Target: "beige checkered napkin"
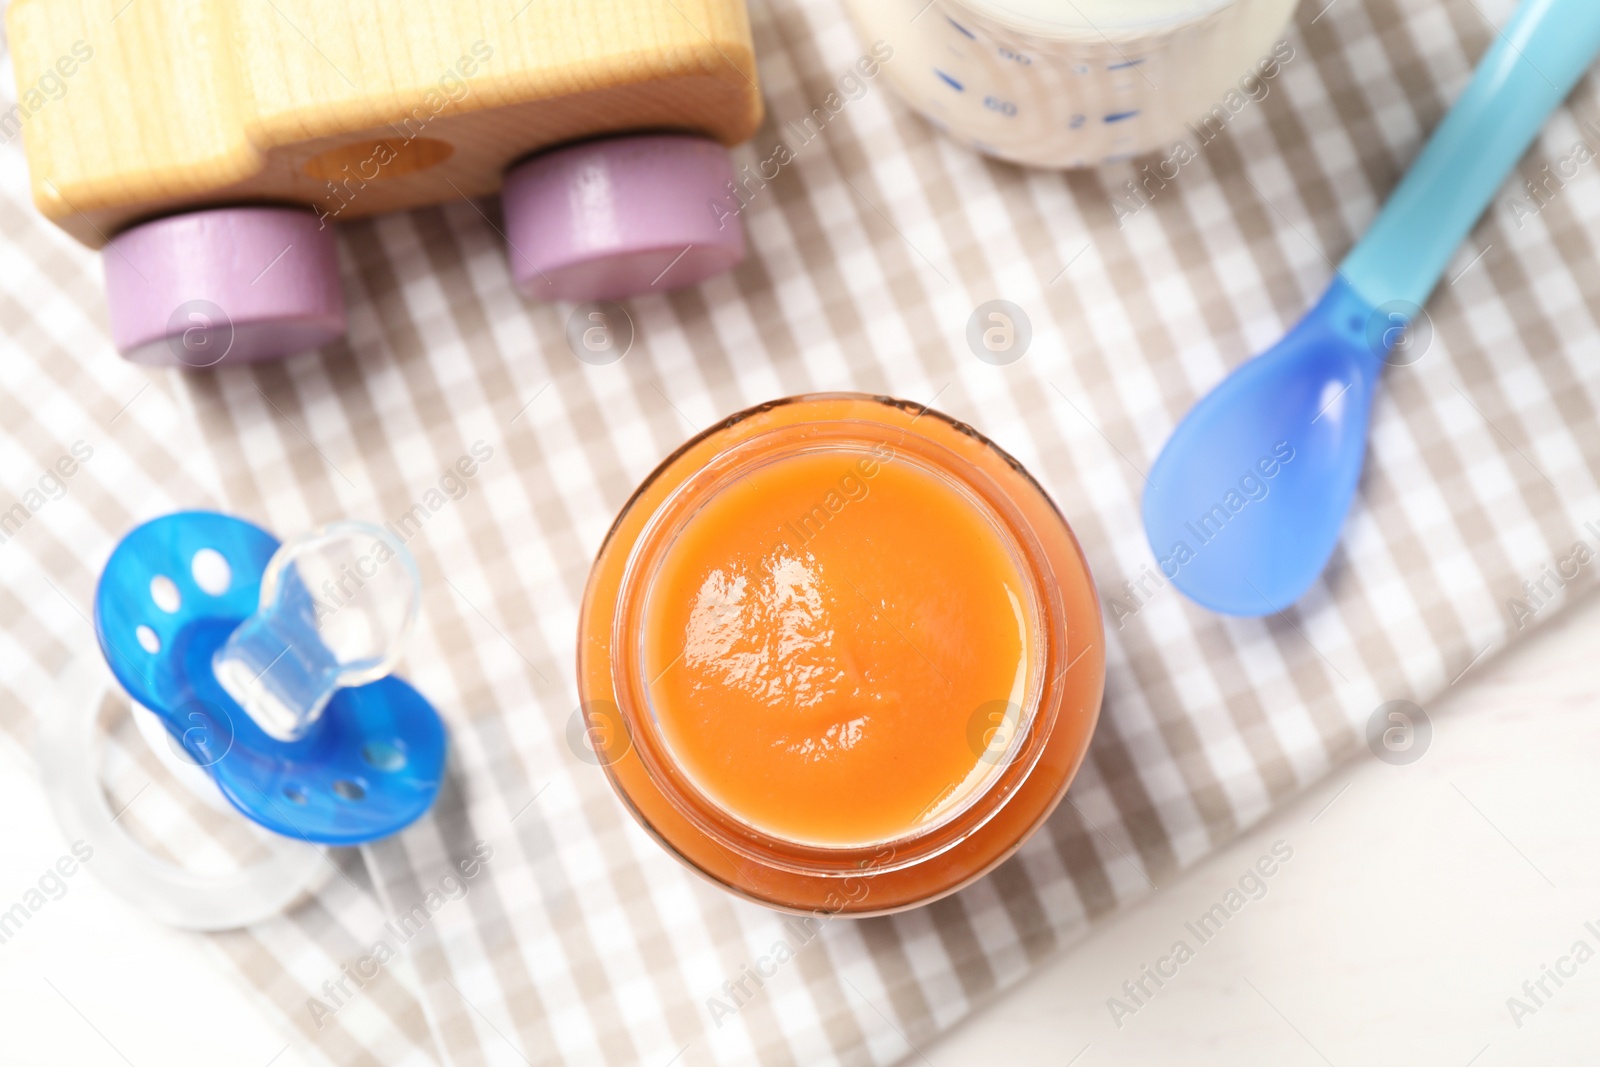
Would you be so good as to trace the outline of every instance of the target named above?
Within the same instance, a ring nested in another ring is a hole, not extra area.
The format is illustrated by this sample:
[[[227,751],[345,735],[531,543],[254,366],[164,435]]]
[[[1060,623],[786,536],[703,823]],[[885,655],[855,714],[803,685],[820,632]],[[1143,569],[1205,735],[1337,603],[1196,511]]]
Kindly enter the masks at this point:
[[[389,520],[413,508],[479,440],[494,454],[413,540],[429,592],[407,671],[450,720],[453,775],[432,817],[340,868],[306,907],[215,944],[313,1055],[340,1064],[885,1063],[905,1054],[1117,908],[1172,877],[1357,751],[1370,713],[1389,698],[1426,702],[1520,632],[1505,604],[1599,520],[1600,179],[1582,172],[1533,217],[1497,205],[1431,304],[1434,340],[1421,362],[1387,372],[1360,498],[1326,578],[1295,610],[1273,620],[1221,620],[1155,583],[1136,508],[1145,471],[1177,418],[1230,367],[1274,340],[1310,305],[1490,41],[1511,0],[1347,0],[1307,5],[1291,38],[1296,54],[1270,90],[1121,229],[1111,199],[1135,172],[1026,173],[955,148],[873,84],[743,210],[753,254],[737,272],[696,290],[631,303],[639,340],[620,364],[586,367],[566,347],[563,308],[525,302],[512,293],[498,233],[466,202],[345,227],[341,247],[352,322],[348,342],[314,357],[200,375],[149,374],[120,362],[108,346],[95,259],[41,221],[28,204],[20,152],[7,146],[0,169],[0,502],[19,494],[78,439],[95,454],[0,550],[0,725],[24,741],[55,670],[92,640],[84,616],[99,565],[131,524],[180,506],[221,506],[286,533],[342,516]],[[959,896],[890,919],[826,922],[815,935],[698,882],[633,826],[602,777],[568,748],[576,611],[592,553],[631,488],[685,436],[743,405],[811,389],[864,389],[929,401],[988,432],[1039,476],[1075,527],[1112,611],[1106,715],[1069,801],[1012,862]],[[771,118],[740,160],[766,159],[863,51],[835,0],[782,0],[752,10]],[[1035,338],[1022,361],[996,368],[972,357],[963,332],[976,304],[999,296],[1027,310]],[[1591,79],[1552,124],[1524,170],[1565,157],[1599,108]],[[178,798],[150,806],[139,832],[167,845],[225,832],[186,815]],[[733,993],[782,941],[800,950],[748,998]],[[109,772],[118,791],[141,766],[132,755]]]

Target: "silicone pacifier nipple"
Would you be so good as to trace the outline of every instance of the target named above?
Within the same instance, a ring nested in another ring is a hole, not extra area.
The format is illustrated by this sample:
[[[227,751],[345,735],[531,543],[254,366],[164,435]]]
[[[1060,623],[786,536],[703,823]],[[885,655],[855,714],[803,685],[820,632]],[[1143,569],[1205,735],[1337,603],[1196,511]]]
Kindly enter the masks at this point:
[[[399,661],[420,605],[420,577],[410,552],[386,529],[364,522],[337,522],[287,541],[274,553],[261,578],[258,612],[238,626],[211,661],[217,681],[269,736],[285,742],[300,739],[318,718],[338,689],[371,683],[390,674]]]

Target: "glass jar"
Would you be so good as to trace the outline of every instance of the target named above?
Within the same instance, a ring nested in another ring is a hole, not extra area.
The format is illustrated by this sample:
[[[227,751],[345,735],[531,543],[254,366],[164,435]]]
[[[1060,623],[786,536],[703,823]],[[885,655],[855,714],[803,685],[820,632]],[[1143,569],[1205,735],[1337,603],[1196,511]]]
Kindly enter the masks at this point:
[[[645,830],[691,869],[739,896],[785,911],[865,916],[922,905],[978,879],[1015,851],[1059,803],[1086,752],[1099,710],[1104,684],[1104,635],[1093,581],[1075,537],[1044,491],[1016,461],[970,427],[913,403],[860,394],[816,394],[775,401],[740,412],[689,441],[659,466],[627,502],[598,553],[584,597],[576,662],[587,744],[625,805]],[[1014,602],[1026,649],[1012,698],[979,703],[964,722],[943,721],[939,730],[961,729],[972,756],[972,772],[899,830],[860,840],[809,840],[740,811],[675,749],[659,696],[648,666],[653,596],[664,586],[663,566],[691,523],[726,494],[789,459],[810,456],[902,464],[972,513],[973,529],[991,530],[1024,589]]]

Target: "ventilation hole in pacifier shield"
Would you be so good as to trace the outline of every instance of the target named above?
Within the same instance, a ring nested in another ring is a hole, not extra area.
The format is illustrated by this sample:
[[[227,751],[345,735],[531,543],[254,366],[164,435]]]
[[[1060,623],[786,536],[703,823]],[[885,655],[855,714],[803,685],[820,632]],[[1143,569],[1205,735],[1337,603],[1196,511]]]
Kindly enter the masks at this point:
[[[299,805],[303,805],[307,803],[307,798],[303,790],[296,786],[288,786],[283,789],[283,796],[292,803]]]
[[[153,601],[160,610],[168,614],[175,614],[181,606],[181,598],[178,588],[171,578],[164,575],[157,575],[150,581],[150,591]]]
[[[225,557],[214,548],[203,548],[196,552],[191,562],[191,574],[197,586],[204,592],[213,597],[219,597],[226,593],[231,585],[231,568]]]
[[[157,634],[149,626],[139,625],[135,631],[136,638],[141,647],[148,653],[152,655],[159,653],[161,646],[161,642]]]
[[[363,760],[370,766],[382,772],[393,772],[405,767],[406,757],[402,749],[395,744],[379,740],[368,742],[362,746],[361,753]]]
[[[333,783],[333,792],[344,800],[357,801],[364,799],[367,790],[358,782],[351,780],[339,780]]]

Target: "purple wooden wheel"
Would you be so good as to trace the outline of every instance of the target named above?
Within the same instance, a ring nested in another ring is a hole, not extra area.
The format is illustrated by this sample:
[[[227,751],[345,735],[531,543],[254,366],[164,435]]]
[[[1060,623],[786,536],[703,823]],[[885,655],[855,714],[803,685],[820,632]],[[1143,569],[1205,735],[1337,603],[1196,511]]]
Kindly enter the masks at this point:
[[[111,332],[116,346],[128,360],[146,365],[201,367],[287,356],[326,344],[344,335],[346,324],[334,234],[308,209],[276,207],[237,207],[198,211],[155,220],[125,231],[108,243],[103,254]]]
[[[588,142],[542,153],[509,169],[504,181],[503,206],[513,276],[519,288],[531,298],[581,301],[623,298],[691,286],[734,267],[744,256],[744,238],[730,186],[735,175],[728,151],[714,140],[691,135],[635,135]]]

